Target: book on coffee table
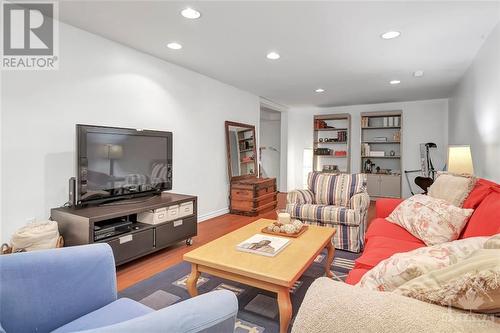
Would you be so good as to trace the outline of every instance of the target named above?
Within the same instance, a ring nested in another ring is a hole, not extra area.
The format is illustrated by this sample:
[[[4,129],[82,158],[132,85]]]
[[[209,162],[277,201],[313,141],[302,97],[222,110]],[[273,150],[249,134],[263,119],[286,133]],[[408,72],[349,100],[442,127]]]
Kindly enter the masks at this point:
[[[267,256],[273,257],[284,249],[290,242],[290,240],[285,238],[265,235],[257,234],[253,236],[237,245],[236,248],[239,251],[247,252]]]

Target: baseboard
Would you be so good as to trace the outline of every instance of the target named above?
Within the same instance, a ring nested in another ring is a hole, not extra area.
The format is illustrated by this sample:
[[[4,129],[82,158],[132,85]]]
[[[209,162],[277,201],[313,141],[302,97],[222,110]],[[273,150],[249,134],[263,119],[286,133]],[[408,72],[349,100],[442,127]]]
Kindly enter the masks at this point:
[[[198,222],[202,222],[207,220],[213,218],[229,213],[229,209],[227,207],[222,209],[221,209],[198,216]]]

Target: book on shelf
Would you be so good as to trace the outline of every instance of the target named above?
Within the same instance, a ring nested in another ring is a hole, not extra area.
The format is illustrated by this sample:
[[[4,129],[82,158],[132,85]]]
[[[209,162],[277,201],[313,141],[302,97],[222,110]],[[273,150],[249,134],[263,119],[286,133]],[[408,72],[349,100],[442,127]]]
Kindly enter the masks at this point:
[[[370,157],[383,157],[385,156],[385,152],[383,151],[370,151],[369,154]]]
[[[290,242],[290,240],[286,238],[257,234],[253,236],[237,245],[236,248],[239,251],[252,253],[266,256],[273,257],[283,250]]]

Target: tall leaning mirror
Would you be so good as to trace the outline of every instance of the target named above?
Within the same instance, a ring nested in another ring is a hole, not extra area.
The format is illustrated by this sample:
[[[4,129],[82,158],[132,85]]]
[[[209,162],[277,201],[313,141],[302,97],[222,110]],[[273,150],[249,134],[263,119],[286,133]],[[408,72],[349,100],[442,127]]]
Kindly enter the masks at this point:
[[[234,180],[257,176],[257,172],[255,130],[255,126],[251,125],[228,121],[226,121],[225,124],[226,140],[228,160],[228,170],[230,180]]]

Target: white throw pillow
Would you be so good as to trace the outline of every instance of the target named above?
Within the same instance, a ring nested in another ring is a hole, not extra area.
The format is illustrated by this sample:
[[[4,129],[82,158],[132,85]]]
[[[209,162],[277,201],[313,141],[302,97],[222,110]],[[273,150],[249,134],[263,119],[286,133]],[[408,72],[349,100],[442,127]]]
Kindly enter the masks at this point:
[[[477,250],[469,257],[447,267],[429,272],[418,277],[398,287],[394,292],[406,296],[418,299],[422,301],[438,304],[444,306],[450,306],[466,310],[483,313],[500,314],[500,249],[496,248],[482,249]]]
[[[433,246],[419,248],[408,252],[398,253],[382,261],[364,275],[357,286],[373,290],[386,291],[392,291],[409,281],[432,271],[450,266],[463,259],[469,256],[475,251],[483,247],[488,237],[472,237]]]
[[[421,240],[428,246],[439,244],[457,239],[473,212],[473,209],[463,209],[450,204],[444,200],[431,197],[423,194],[419,194],[411,197],[400,203],[387,219],[390,222],[394,223],[403,227],[413,235]]]
[[[455,206],[462,207],[464,202],[474,187],[476,180],[473,176],[467,175],[460,175],[438,172],[438,175],[434,182],[430,187],[427,194],[433,198],[442,199]]]

